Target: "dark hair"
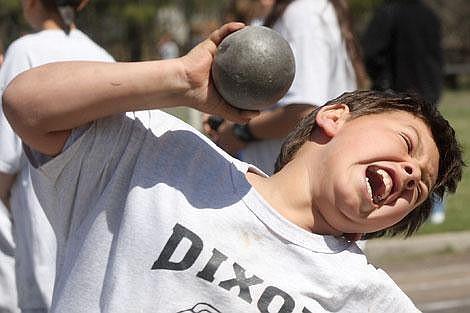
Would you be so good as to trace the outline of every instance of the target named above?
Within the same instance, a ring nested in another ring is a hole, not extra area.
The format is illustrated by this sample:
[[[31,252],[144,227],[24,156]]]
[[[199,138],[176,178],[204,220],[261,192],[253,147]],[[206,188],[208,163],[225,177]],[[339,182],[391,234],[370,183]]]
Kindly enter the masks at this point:
[[[275,0],[275,3],[270,13],[266,18],[264,24],[264,26],[271,27],[275,24],[278,19],[282,16],[285,10],[290,3],[294,1],[295,0]]]
[[[393,93],[374,91],[356,91],[345,93],[333,100],[329,101],[325,105],[340,103],[346,104],[350,109],[351,118],[367,115],[400,110],[408,112],[422,119],[430,129],[439,152],[439,165],[437,181],[427,200],[408,214],[405,218],[389,228],[379,231],[366,234],[363,239],[381,237],[385,235],[392,236],[403,234],[407,237],[416,232],[429,216],[433,204],[436,200],[436,196],[442,198],[445,192],[454,193],[462,176],[462,168],[465,164],[462,158],[462,150],[456,139],[455,132],[448,122],[440,113],[435,106],[425,101],[422,97],[413,94]],[[309,139],[312,132],[317,127],[315,121],[317,113],[321,108],[316,109],[300,121],[297,127],[289,134],[284,143],[275,165],[275,173],[292,160],[299,148]]]
[[[67,34],[70,32],[72,24],[74,24],[75,20],[76,12],[80,9],[82,5],[85,1],[81,0],[40,0],[45,8],[52,11],[56,11],[59,15],[63,23],[63,29]]]

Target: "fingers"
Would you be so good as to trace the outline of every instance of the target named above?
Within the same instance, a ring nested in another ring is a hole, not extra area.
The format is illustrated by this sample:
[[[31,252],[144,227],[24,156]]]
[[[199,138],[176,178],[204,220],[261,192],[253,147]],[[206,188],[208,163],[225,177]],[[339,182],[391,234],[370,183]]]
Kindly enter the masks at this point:
[[[223,26],[211,33],[210,37],[209,37],[211,41],[215,43],[217,45],[219,45],[222,40],[228,35],[233,32],[241,29],[246,26],[245,25],[245,24],[237,22],[233,22],[225,24]]]
[[[231,121],[238,123],[245,123],[260,113],[259,111],[242,110],[229,105],[225,100],[223,104],[219,106],[219,115]],[[232,22],[224,25],[212,33],[209,38],[216,46],[229,34],[241,29],[245,27],[245,24],[237,22]]]
[[[238,123],[242,123],[242,124],[246,123],[251,119],[259,115],[261,111],[244,110],[236,108],[230,105],[226,102],[225,103],[225,104],[219,106],[216,115],[219,115],[233,122]]]
[[[255,117],[257,117],[261,112],[257,110],[240,110],[240,115],[241,113],[242,117],[247,119],[248,121]]]
[[[217,46],[228,35],[233,32],[243,28],[245,24],[236,22],[232,22],[224,25],[212,33],[209,38],[188,53],[185,57],[181,58],[185,64],[187,76],[190,78],[190,87],[195,85],[193,95],[203,96],[203,99],[195,97],[197,101],[191,105],[198,110],[222,117],[228,120],[238,123],[246,123],[252,118],[258,115],[260,111],[252,111],[242,110],[229,105],[221,96],[214,87],[210,75],[210,69]],[[209,80],[208,84],[203,82],[207,82]],[[208,88],[208,90],[203,89]]]
[[[245,24],[237,22],[233,22],[231,23],[225,24],[216,30],[212,32],[206,40],[201,43],[202,47],[203,46],[214,55],[217,48],[217,47],[225,37],[231,33],[236,31],[245,27]]]

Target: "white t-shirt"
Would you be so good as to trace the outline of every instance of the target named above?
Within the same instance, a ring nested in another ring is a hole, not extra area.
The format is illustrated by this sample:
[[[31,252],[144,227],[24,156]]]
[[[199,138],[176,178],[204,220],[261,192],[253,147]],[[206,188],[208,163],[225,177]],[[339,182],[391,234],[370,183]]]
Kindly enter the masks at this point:
[[[0,201],[0,283],[0,312],[5,313],[16,313],[20,312],[17,303],[17,294],[14,271],[15,261],[14,257],[15,249],[12,232],[12,222],[10,213],[3,203],[4,202]]]
[[[297,0],[288,5],[284,13],[272,28],[277,31],[288,41],[294,53],[296,65],[296,74],[292,85],[287,94],[271,109],[292,104],[302,104],[321,105],[347,91],[352,91],[357,88],[354,71],[346,50],[345,43],[342,37],[333,5],[327,0]],[[241,152],[241,159],[257,166],[267,173],[271,174],[283,140],[264,140],[251,143]]]
[[[365,256],[355,244],[339,238],[313,234],[289,222],[276,211],[251,187],[245,176],[250,166],[229,156],[190,126],[165,113],[155,110],[111,117],[99,120],[72,134],[63,152],[54,158],[42,160],[41,154],[29,153],[31,162],[39,168],[31,175],[58,236],[58,271],[51,312],[114,312],[149,312],[153,313],[202,312],[413,312],[417,311],[409,299],[385,273],[368,264]]]
[[[14,224],[14,235],[16,243],[16,279],[18,291],[18,305],[25,312],[32,310],[42,310],[46,313],[51,301],[55,269],[56,246],[55,239],[52,229],[39,204],[31,184],[28,162],[24,157],[20,138],[16,136],[1,110],[0,119],[0,173],[18,174],[11,191],[11,207]],[[5,61],[0,71],[0,96],[10,81],[22,72],[31,68],[56,61],[79,60],[114,61],[111,56],[81,31],[73,29],[68,36],[61,30],[45,30],[34,34],[23,36],[11,44],[6,53]]]

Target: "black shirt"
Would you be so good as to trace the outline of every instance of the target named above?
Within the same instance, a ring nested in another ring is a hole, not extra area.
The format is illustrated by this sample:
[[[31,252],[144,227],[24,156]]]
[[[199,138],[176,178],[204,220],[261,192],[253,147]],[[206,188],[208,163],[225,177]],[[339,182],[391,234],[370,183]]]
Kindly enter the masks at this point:
[[[440,21],[434,12],[419,0],[396,0],[394,1],[386,1],[376,11],[363,37],[362,41],[366,66],[373,83],[373,88],[379,90],[391,90],[399,92],[416,92],[435,105],[441,94],[443,79],[443,58],[442,54]]]

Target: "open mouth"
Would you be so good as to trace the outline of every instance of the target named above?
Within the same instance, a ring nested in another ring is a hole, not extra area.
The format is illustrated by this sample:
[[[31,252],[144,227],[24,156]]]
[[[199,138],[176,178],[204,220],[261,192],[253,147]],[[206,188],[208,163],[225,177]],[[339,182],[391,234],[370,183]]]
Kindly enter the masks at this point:
[[[393,188],[393,179],[387,171],[376,166],[369,166],[366,171],[366,178],[367,190],[370,197],[373,203],[377,205],[381,204],[390,194]]]

